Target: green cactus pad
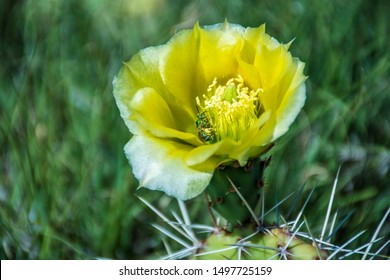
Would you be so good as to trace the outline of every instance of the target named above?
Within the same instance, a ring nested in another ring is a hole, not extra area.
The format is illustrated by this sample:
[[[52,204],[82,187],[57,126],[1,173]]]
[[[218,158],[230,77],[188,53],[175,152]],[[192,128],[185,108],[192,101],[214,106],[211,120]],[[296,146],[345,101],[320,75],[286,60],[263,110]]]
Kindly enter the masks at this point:
[[[206,191],[210,199],[211,207],[219,213],[226,220],[233,225],[243,224],[251,219],[251,214],[236,190],[237,189],[243,197],[251,209],[254,209],[259,200],[259,189],[264,167],[264,162],[258,159],[248,162],[247,166],[241,167],[232,165],[217,169],[214,173],[214,175]],[[231,185],[234,184],[235,188]]]

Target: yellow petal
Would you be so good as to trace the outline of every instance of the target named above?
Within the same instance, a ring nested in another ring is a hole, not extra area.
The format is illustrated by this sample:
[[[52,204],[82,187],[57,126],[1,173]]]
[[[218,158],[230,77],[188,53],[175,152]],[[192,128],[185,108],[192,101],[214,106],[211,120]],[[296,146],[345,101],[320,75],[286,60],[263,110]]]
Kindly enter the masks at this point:
[[[272,140],[276,139],[286,133],[290,126],[293,122],[305,103],[306,95],[306,88],[304,83],[302,83],[299,88],[295,90],[293,94],[286,95],[284,99],[277,112],[276,120],[276,124],[275,126]],[[288,110],[285,108],[289,108]]]
[[[175,138],[183,140],[194,145],[198,144],[199,141],[194,133],[185,132],[178,130],[175,119],[166,101],[152,88],[144,88],[137,91],[129,105],[133,115],[131,119],[134,123],[136,123],[146,130],[153,134],[154,136],[164,138]]]
[[[237,25],[226,25],[219,24],[208,27],[207,29],[202,29],[196,24],[193,30],[185,30],[180,32],[171,40],[167,44],[164,50],[159,68],[167,90],[183,102],[184,106],[191,104],[195,115],[196,113],[194,101],[198,95],[200,98],[206,92],[209,85],[215,77],[220,77],[226,79],[236,75],[237,71],[237,62],[234,58],[236,53],[242,48],[243,42],[241,36],[244,29]]]
[[[200,41],[199,58],[205,79],[210,84],[215,77],[229,79],[237,75],[237,62],[234,58],[236,53],[240,52],[243,46],[243,41],[242,34],[244,30],[241,26],[228,24],[219,24],[210,26],[206,29],[200,29]]]
[[[262,88],[266,91],[271,87],[276,84],[279,80],[284,74],[290,66],[292,62],[292,58],[291,54],[287,52],[285,47],[282,45],[272,48],[268,45],[262,45],[258,47],[255,59],[254,64],[259,70],[260,75],[262,83]]]
[[[188,106],[192,108],[193,115],[196,115],[196,108],[194,102],[196,96],[201,92],[207,88],[207,84],[204,80],[202,70],[199,65],[199,49],[200,39],[199,28],[196,27],[192,30],[183,30],[176,34],[165,46],[160,63],[158,68],[161,74],[167,91],[180,100],[183,106]]]
[[[259,72],[257,68],[257,67],[252,64],[240,53],[241,54],[237,54],[236,61],[237,59],[237,72],[242,76],[244,80],[246,85],[251,88],[254,89],[262,88],[262,85]]]
[[[228,156],[229,151],[233,150],[237,147],[237,143],[230,139],[224,139],[216,143],[209,145],[203,145],[195,148],[191,150],[188,154],[186,158],[186,163],[190,166],[198,165],[208,160],[214,156],[218,156],[216,157],[220,159],[217,165],[228,160],[230,160]]]
[[[145,187],[149,189],[162,191],[169,195],[182,200],[190,199],[202,193],[211,180],[214,169],[207,171],[200,171],[186,165],[184,159],[192,147],[175,141],[164,140],[143,135],[136,135],[125,145],[125,153],[133,169],[134,176],[139,180],[140,187]]]
[[[129,62],[125,63],[116,77],[113,82],[113,91],[116,102],[122,117],[129,129],[133,134],[137,134],[141,133],[146,129],[150,131],[156,121],[156,126],[168,125],[168,129],[174,129],[176,134],[180,134],[182,136],[174,135],[170,137],[177,137],[195,144],[199,145],[200,141],[194,136],[189,134],[194,134],[194,129],[193,125],[194,119],[193,106],[187,106],[170,93],[167,90],[162,80],[158,67],[164,47],[149,47],[136,54]],[[147,102],[141,100],[144,98],[151,100],[156,100],[152,106],[148,106]],[[149,125],[145,120],[146,119],[153,120]],[[160,108],[158,104],[163,104],[164,109]],[[145,114],[142,112],[137,114],[137,112],[143,111],[145,107]],[[137,102],[132,102],[136,96]],[[144,120],[142,126],[139,120]],[[152,90],[155,94],[151,94]],[[133,109],[130,105],[133,104]],[[174,115],[170,112],[174,112]]]

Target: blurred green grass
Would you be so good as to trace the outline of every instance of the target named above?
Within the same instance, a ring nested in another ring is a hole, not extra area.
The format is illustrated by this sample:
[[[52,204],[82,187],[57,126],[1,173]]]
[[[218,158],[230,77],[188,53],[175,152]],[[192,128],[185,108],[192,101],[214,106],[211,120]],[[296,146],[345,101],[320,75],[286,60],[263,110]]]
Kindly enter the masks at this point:
[[[333,241],[340,245],[364,228],[369,232],[356,241],[356,246],[368,242],[390,203],[390,44],[390,2],[385,0],[363,1],[276,0],[260,1],[184,1],[162,0],[118,1],[101,0],[67,1],[0,1],[0,160],[0,259],[80,259],[103,258],[130,259],[152,258],[160,253],[161,241],[149,224],[158,220],[136,197],[136,192],[161,207],[169,207],[173,201],[158,193],[136,190],[137,184],[123,153],[123,146],[131,137],[120,117],[113,98],[111,83],[121,64],[143,47],[165,43],[176,30],[192,26],[197,19],[202,26],[227,20],[246,26],[258,26],[266,21],[268,33],[284,43],[296,38],[292,46],[292,53],[306,63],[308,98],[304,110],[291,130],[278,144],[268,171],[266,207],[273,206],[275,196],[279,200],[304,185],[302,204],[311,188],[317,187],[305,213],[313,231],[318,234],[324,218],[332,184],[339,166],[341,171],[335,202],[340,221],[351,211],[355,211]],[[196,222],[210,220],[203,215],[205,204],[203,197],[191,201],[191,215]],[[387,221],[380,234],[389,239],[390,227]],[[286,216],[292,201],[287,201],[279,211]],[[292,209],[290,219],[301,209],[297,206]],[[383,252],[389,255],[389,247]]]

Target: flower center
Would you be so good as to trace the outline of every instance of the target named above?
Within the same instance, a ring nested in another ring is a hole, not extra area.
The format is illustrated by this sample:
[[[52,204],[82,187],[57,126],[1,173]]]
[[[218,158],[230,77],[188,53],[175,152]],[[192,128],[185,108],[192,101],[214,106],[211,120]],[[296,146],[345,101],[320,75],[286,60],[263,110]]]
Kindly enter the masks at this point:
[[[263,90],[260,88],[252,90],[245,86],[243,78],[238,74],[237,78],[233,78],[227,81],[226,85],[219,85],[216,77],[208,88],[207,93],[203,95],[203,104],[197,96],[196,101],[199,113],[197,116],[196,126],[198,131],[198,135],[201,140],[206,143],[214,143],[224,138],[228,138],[239,141],[243,132],[249,129],[258,118],[261,105],[259,95]]]

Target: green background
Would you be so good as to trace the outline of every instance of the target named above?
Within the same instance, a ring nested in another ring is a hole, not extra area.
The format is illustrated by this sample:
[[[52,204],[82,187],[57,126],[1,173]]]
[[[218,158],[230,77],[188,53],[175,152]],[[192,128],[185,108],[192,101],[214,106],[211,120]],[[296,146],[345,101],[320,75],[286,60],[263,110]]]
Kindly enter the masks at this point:
[[[112,81],[124,61],[146,46],[164,44],[178,29],[191,28],[196,21],[204,25],[227,21],[253,27],[266,23],[268,33],[284,43],[294,40],[291,49],[292,53],[306,63],[305,74],[309,76],[307,83],[307,101],[303,111],[290,131],[278,142],[266,179],[266,209],[303,186],[302,194],[293,196],[278,209],[279,214],[290,221],[297,215],[312,188],[316,188],[305,210],[305,215],[315,237],[320,235],[333,182],[340,165],[341,170],[333,209],[338,209],[337,224],[354,211],[331,240],[340,246],[361,230],[368,231],[347,248],[356,248],[368,242],[390,204],[390,18],[390,2],[385,0],[327,1],[312,0],[288,1],[235,1],[182,1],[160,0],[120,1],[113,0],[13,1],[0,0],[0,255],[1,259],[88,259],[99,258],[132,259],[157,258],[164,254],[160,234],[149,224],[161,221],[135,195],[144,197],[167,215],[177,206],[174,200],[157,192],[139,191],[123,152],[123,147],[131,136],[120,117],[112,93]],[[192,222],[211,224],[204,197],[199,197],[188,204]],[[390,226],[388,218],[379,235],[386,237],[374,245],[373,252],[389,239]],[[382,253],[389,256],[389,245]]]

